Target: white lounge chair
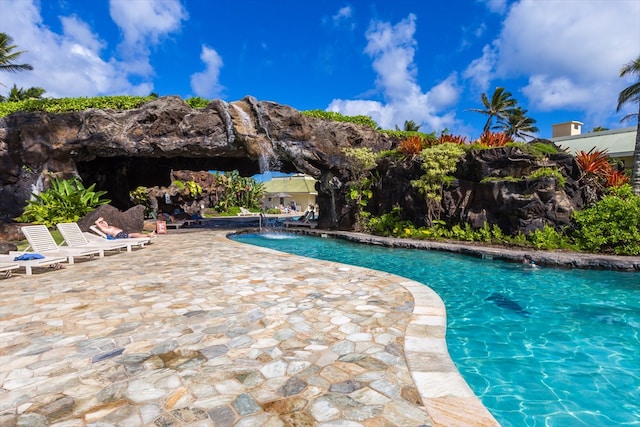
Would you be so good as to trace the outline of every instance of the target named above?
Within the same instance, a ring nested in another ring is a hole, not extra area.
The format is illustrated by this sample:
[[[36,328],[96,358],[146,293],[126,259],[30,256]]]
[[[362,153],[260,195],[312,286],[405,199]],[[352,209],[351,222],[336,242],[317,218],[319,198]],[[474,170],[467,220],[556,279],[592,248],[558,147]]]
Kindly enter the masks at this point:
[[[123,239],[109,240],[103,239],[97,236],[98,241],[90,241],[85,235],[79,227],[77,223],[58,223],[57,227],[61,234],[64,240],[63,245],[74,248],[88,248],[97,247],[106,251],[111,250],[115,250],[119,251],[125,247],[130,252],[130,247]]]
[[[243,207],[240,207],[240,211],[242,211],[236,215],[239,216],[258,216],[261,214],[258,212],[252,212],[247,209]]]
[[[16,264],[20,267],[25,269],[26,275],[32,275],[33,268],[43,268],[47,267],[60,268],[61,263],[67,262],[67,257],[63,256],[45,256],[41,259],[23,260],[15,260],[15,258],[25,254],[22,252],[13,251],[6,255],[0,255],[0,262]]]
[[[100,230],[99,230],[97,226],[93,225],[89,227],[95,235],[89,233],[85,233],[86,238],[91,241],[95,241],[98,239],[109,242],[116,241],[128,244],[127,245],[127,251],[130,252],[133,247],[138,247],[142,248],[146,244],[150,244],[152,239],[149,237],[129,237],[125,239],[109,239],[107,235]]]
[[[86,256],[93,258],[96,254],[100,257],[104,257],[104,249],[97,247],[87,247],[83,248],[63,247],[57,245],[53,237],[45,225],[34,225],[30,226],[24,226],[20,228],[29,242],[29,246],[27,249],[31,248],[32,252],[47,256],[65,256],[70,264],[74,264],[75,257]],[[23,250],[23,253],[28,252]]]
[[[13,269],[14,270],[20,268],[20,265],[14,262],[6,262],[0,261],[0,273],[4,273],[4,277],[7,278],[11,277]]]

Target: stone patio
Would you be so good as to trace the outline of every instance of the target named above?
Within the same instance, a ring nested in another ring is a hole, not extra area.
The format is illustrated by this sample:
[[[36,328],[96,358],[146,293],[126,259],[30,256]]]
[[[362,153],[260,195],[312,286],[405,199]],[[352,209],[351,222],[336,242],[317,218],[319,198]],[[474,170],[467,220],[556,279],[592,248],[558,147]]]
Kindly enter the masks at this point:
[[[115,253],[101,259],[81,260],[61,270],[44,269],[29,277],[20,272],[0,283],[0,426],[300,426],[494,426],[499,425],[469,389],[449,358],[445,340],[446,327],[445,308],[439,297],[425,285],[385,273],[285,254],[228,240],[225,231],[203,230],[172,230],[166,235],[158,235],[150,246],[130,253]]]

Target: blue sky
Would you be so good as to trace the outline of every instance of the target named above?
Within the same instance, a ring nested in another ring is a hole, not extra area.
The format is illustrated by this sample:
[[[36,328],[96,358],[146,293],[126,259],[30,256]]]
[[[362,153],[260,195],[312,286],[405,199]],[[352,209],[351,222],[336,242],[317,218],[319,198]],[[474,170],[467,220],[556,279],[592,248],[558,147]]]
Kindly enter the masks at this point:
[[[635,107],[616,113],[617,94],[633,80],[619,78],[620,67],[640,55],[640,0],[395,0],[391,1],[277,0],[214,1],[209,0],[0,0],[0,31],[9,34],[24,53],[20,61],[34,65],[34,71],[0,74],[0,94],[7,95],[11,86],[45,88],[47,97],[72,97],[106,95],[178,95],[184,98],[195,96],[232,102],[247,95],[291,106],[299,110],[322,109],[350,115],[369,114],[382,128],[402,127],[405,120],[415,120],[425,132],[446,130],[477,139],[486,119],[468,109],[481,107],[481,92],[491,94],[498,85],[507,88],[537,122],[540,137],[550,138],[552,124],[572,120],[584,121],[584,132],[601,125],[612,129],[636,125],[619,119]]]

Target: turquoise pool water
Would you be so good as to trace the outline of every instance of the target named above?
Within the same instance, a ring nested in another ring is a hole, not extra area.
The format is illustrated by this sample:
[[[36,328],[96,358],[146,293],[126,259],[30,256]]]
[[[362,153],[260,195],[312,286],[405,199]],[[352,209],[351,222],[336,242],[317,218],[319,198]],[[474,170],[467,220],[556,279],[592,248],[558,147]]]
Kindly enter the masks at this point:
[[[396,274],[424,283],[436,291],[445,302],[448,318],[447,342],[450,354],[462,375],[483,403],[503,426],[640,426],[640,274],[606,271],[553,269],[549,268],[532,269],[522,265],[432,251],[390,248],[357,244],[345,241],[282,233],[236,235],[235,240],[304,256],[362,266]]]

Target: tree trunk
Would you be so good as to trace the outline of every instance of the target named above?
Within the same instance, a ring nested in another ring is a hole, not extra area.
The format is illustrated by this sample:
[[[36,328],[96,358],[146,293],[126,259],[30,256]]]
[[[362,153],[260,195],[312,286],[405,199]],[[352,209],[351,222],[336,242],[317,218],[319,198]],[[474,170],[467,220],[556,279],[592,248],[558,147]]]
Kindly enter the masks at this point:
[[[640,102],[639,105],[639,113],[637,118],[638,122],[636,134],[633,162],[633,168],[632,173],[631,182],[633,189],[634,195],[640,196]]]

